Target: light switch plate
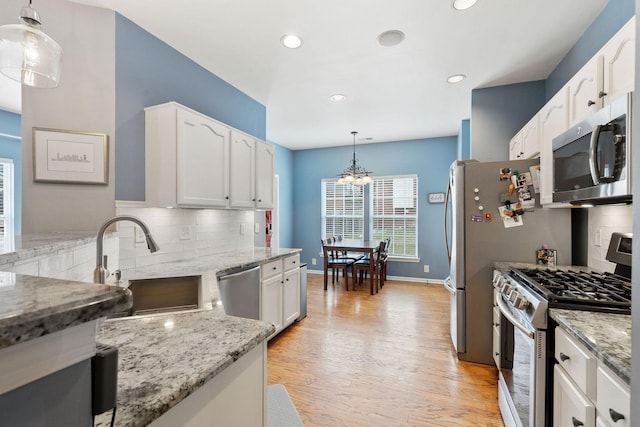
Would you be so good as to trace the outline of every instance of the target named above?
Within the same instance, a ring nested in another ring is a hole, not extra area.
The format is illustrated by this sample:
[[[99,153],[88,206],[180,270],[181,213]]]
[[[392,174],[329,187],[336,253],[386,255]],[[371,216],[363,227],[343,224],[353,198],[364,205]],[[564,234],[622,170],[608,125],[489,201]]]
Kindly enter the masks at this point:
[[[245,233],[245,224],[241,223],[240,226],[240,235],[244,235]]]

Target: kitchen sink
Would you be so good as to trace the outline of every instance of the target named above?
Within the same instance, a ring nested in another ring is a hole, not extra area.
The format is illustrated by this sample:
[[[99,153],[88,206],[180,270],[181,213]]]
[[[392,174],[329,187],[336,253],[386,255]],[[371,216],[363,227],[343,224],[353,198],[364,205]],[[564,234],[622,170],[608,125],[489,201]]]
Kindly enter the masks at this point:
[[[108,317],[116,318],[173,312],[195,310],[199,308],[199,292],[201,276],[183,276],[179,277],[158,278],[130,280],[128,289],[132,292],[133,304],[131,308],[124,312],[113,313]]]

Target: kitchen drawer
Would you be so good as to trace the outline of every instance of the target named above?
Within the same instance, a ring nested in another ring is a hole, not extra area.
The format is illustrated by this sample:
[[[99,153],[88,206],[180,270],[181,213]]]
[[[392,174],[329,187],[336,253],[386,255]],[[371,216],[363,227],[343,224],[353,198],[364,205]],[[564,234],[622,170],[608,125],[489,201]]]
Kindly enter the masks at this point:
[[[282,274],[283,270],[283,263],[281,259],[277,260],[263,264],[261,268],[261,278],[262,280],[266,279]]]
[[[284,271],[289,271],[293,269],[301,267],[300,266],[300,254],[296,254],[296,255],[288,257],[284,259]]]
[[[555,358],[575,383],[588,398],[595,400],[596,394],[596,378],[597,360],[594,355],[584,348],[584,347],[562,329],[556,326],[555,331]]]
[[[599,415],[607,424],[618,427],[627,427],[631,425],[630,420],[630,398],[629,387],[623,383],[607,368],[603,366],[598,366],[597,371],[597,394],[596,407]],[[616,423],[615,419],[619,420]]]

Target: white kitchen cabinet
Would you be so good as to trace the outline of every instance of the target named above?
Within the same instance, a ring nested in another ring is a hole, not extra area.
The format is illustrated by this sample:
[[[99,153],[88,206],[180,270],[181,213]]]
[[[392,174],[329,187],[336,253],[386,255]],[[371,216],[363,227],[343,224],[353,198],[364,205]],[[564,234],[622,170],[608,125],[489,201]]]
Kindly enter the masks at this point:
[[[264,209],[273,208],[274,202],[275,148],[271,145],[238,131],[233,130],[231,134],[231,149],[230,208],[259,208]]]
[[[231,144],[230,155],[231,159],[230,190],[230,207],[235,208],[255,208],[255,139],[243,133],[233,130],[231,133]]]
[[[553,203],[553,153],[552,142],[554,138],[568,129],[569,125],[568,98],[568,88],[564,87],[542,108],[539,114],[540,126],[540,203],[544,206],[555,206]]]
[[[629,387],[625,384],[612,372],[603,364],[599,364],[597,371],[597,393],[596,402],[597,413],[603,426],[627,427],[631,426],[630,419],[630,394]]]
[[[595,425],[599,427],[627,427],[632,425],[630,419],[630,395],[629,386],[600,361],[585,347],[561,328],[556,327],[555,346],[554,356],[558,363],[554,368],[554,426],[581,425],[573,422],[574,418],[586,427]]]
[[[166,207],[226,207],[228,191],[229,151],[230,131],[228,127],[208,117],[174,102],[145,108],[145,186],[146,200],[149,206]]]
[[[539,120],[539,116],[537,113],[524,127],[521,132],[522,134],[522,158],[526,159],[534,158],[540,155],[540,143]]]
[[[635,16],[619,30],[604,47],[601,51],[603,62],[603,85],[602,94],[605,105],[629,92],[634,91],[635,81]]]
[[[596,418],[595,407],[593,404],[572,381],[568,375],[559,365],[555,365],[554,370],[554,392],[553,425],[558,427],[567,426],[573,426],[594,427]]]
[[[275,147],[260,140],[256,140],[255,157],[255,208],[269,209],[274,207],[275,195],[274,179],[275,173]]]
[[[602,100],[599,95],[602,90],[602,68],[603,60],[601,55],[596,55],[577,73],[573,77],[567,84],[569,92],[569,113],[570,115],[569,126],[573,126],[593,113],[602,107]]]
[[[521,130],[512,138],[509,144],[509,160],[514,160],[523,159],[524,152],[523,141],[523,135]]]
[[[294,322],[300,316],[300,271],[298,267],[285,273],[284,272],[283,295],[283,315],[284,327],[286,327]]]
[[[282,298],[283,292],[282,279],[281,274],[261,281],[262,294],[261,305],[261,320],[265,322],[271,323],[277,328],[272,336],[277,335],[283,328],[282,318],[283,320]]]
[[[174,102],[145,108],[145,188],[147,205],[151,207],[160,207],[266,209],[273,208],[275,196],[274,182],[275,166],[275,150],[273,146],[197,112]]]
[[[262,291],[260,320],[272,323],[276,326],[276,330],[270,338],[276,335],[292,323],[299,317],[300,311],[300,255],[296,254],[291,256],[264,264],[261,268],[261,287]]]

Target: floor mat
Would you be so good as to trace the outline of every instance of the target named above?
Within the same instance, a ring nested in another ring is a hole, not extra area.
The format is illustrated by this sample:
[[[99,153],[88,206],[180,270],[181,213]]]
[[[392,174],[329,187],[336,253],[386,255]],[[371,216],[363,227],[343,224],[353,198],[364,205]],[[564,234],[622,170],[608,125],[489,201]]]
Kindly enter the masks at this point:
[[[267,403],[267,427],[303,427],[304,425],[285,387],[281,384],[273,384],[266,387]]]

